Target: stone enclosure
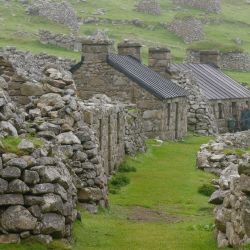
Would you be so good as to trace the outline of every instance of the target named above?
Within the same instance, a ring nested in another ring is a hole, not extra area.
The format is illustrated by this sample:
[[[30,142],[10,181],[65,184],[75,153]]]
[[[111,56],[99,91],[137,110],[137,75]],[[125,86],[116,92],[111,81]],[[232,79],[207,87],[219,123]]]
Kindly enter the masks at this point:
[[[161,14],[160,1],[158,0],[139,0],[139,2],[135,5],[136,11],[141,12],[148,14],[155,15],[159,15]]]
[[[177,5],[189,6],[192,7],[201,9],[209,12],[220,13],[221,11],[221,1],[219,0],[173,0],[173,3]]]
[[[179,37],[186,43],[192,43],[196,41],[202,40],[204,38],[203,25],[201,21],[191,16],[190,17],[178,18],[177,17],[171,22],[166,26],[168,30],[174,33]]]

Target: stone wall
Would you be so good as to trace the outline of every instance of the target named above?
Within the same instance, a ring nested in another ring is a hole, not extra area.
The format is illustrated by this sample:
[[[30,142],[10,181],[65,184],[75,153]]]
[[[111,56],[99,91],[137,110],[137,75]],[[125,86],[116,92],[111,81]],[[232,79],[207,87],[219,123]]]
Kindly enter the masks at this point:
[[[181,5],[188,6],[205,10],[205,11],[219,13],[221,12],[221,1],[219,0],[173,0],[173,3],[177,5]]]
[[[69,3],[60,1],[40,0],[36,1],[34,1],[27,9],[27,13],[30,15],[37,16],[41,16],[45,17],[50,20],[67,26],[71,28],[72,30],[77,31],[78,31],[79,27],[77,15],[75,10],[74,9]]]
[[[179,72],[169,69],[171,73],[170,76],[171,80],[182,87],[187,91],[188,95],[188,107],[187,112],[188,110],[187,119],[188,129],[189,131],[203,135],[212,135],[218,133],[218,125],[211,106],[209,102],[206,98],[202,93],[197,83],[193,77],[191,72]]]
[[[248,53],[244,52],[220,52],[220,56],[219,61],[218,63],[221,69],[233,70],[240,71],[250,71],[250,56]],[[200,52],[201,51],[197,50],[188,49],[187,52],[186,56],[185,61],[189,63],[200,63]]]
[[[134,156],[136,153],[141,152],[145,152],[146,150],[146,146],[145,142],[146,138],[145,139],[144,131],[142,113],[141,111],[137,109],[136,105],[130,105],[126,107],[127,111],[125,125],[125,150],[126,154]]]
[[[204,37],[203,25],[201,21],[192,17],[185,17],[187,18],[180,19],[176,18],[171,22],[168,24],[167,25],[167,29],[172,32],[176,34],[178,37],[182,38],[185,43],[193,43],[191,42],[202,40]]]
[[[20,141],[17,146],[18,154],[12,152],[5,148],[4,144],[0,143],[0,243],[17,243],[22,239],[32,236],[45,243],[49,243],[54,238],[70,238],[72,234],[72,229],[73,223],[77,216],[76,207],[77,194],[73,179],[69,170],[60,158],[48,154],[52,150],[52,146],[49,141],[41,139],[32,140],[26,119],[28,114],[23,110],[15,106],[8,95],[8,85],[6,81],[9,78],[5,75],[0,78],[1,83],[0,88],[0,115],[1,119],[0,126],[0,138],[3,139],[7,136],[16,136],[16,141],[19,135]]]
[[[244,244],[249,244],[250,236],[250,227],[249,212],[250,200],[249,196],[250,188],[250,176],[249,172],[250,168],[250,155],[247,149],[250,145],[250,131],[245,131],[234,134],[228,134],[218,137],[216,140],[202,146],[197,159],[198,167],[206,171],[216,173],[220,178],[213,183],[216,185],[217,189],[212,195],[209,202],[217,206],[214,210],[216,231],[217,240],[219,248],[230,246],[239,249],[245,249]]]
[[[72,34],[69,35],[57,33],[53,33],[49,31],[45,30],[39,30],[39,39],[42,44],[48,44],[53,45],[71,50],[78,52],[82,50],[82,48],[81,44],[76,37]]]
[[[148,14],[157,15],[161,14],[160,1],[158,0],[141,0],[135,5],[136,9],[138,12],[142,12]]]
[[[220,133],[224,133],[229,131],[228,126],[228,120],[233,118],[236,119],[236,130],[241,130],[240,120],[241,114],[241,113],[244,109],[249,108],[249,103],[250,99],[248,98],[244,98],[246,99],[241,99],[221,100],[213,100],[209,101],[213,111],[213,113],[217,121],[217,125]]]
[[[168,139],[173,139],[182,138],[186,133],[187,128],[186,111],[186,98],[176,98],[163,101],[160,100],[139,86],[123,74],[117,71],[106,62],[107,50],[107,46],[104,44],[89,46],[85,48],[88,53],[84,53],[85,59],[81,64],[78,69],[74,71],[74,77],[80,97],[84,99],[88,99],[97,94],[104,94],[108,96],[113,100],[117,100],[126,103],[131,103],[136,104],[138,109],[140,109],[143,113],[144,127],[145,135],[150,138],[158,137],[165,140]]]

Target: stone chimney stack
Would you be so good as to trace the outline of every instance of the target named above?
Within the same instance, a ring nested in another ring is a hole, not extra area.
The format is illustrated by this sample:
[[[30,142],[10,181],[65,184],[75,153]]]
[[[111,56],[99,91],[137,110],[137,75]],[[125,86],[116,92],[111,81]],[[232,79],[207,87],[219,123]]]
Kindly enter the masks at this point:
[[[142,45],[138,43],[129,41],[130,40],[124,40],[123,42],[118,44],[118,54],[121,55],[127,55],[132,56],[140,61],[141,61],[141,49]]]
[[[101,40],[87,39],[83,39],[82,41],[81,39],[82,47],[82,51],[84,59],[84,62],[88,62],[97,63],[105,62],[108,54],[110,53],[112,49],[113,41],[109,40]]]
[[[170,67],[171,63],[171,51],[167,48],[162,48],[156,47],[158,48],[149,48],[149,55],[148,62],[148,66],[155,71],[163,75],[165,75],[166,69]]]
[[[204,51],[200,51],[200,63],[203,64],[212,64],[218,67],[220,67],[220,55],[219,51],[215,50],[202,50]]]

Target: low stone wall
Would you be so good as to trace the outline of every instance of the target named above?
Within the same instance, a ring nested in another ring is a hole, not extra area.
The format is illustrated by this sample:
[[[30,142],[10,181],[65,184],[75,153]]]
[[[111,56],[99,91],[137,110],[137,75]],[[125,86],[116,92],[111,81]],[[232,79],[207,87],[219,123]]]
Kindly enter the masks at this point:
[[[220,52],[220,59],[218,63],[221,69],[233,70],[240,71],[250,71],[250,56],[248,53],[244,52],[230,52],[224,53]],[[186,55],[185,61],[188,63],[200,63],[200,51],[196,50],[188,49]]]
[[[69,3],[65,2],[59,2],[47,0],[37,0],[39,1],[34,1],[27,9],[27,13],[30,15],[37,16],[41,16],[45,17],[50,20],[67,26],[71,28],[73,30],[78,31],[79,27],[78,20],[76,12],[72,6]]]
[[[179,37],[183,39],[185,43],[193,43],[191,42],[202,40],[204,36],[203,27],[203,25],[201,21],[192,17],[186,17],[188,18],[178,19],[174,19],[171,23],[167,24],[167,29],[172,32],[173,32]]]
[[[221,60],[220,64],[221,68],[226,69],[241,71],[250,71],[250,56],[248,53],[244,52],[233,52],[229,53],[222,53],[221,56]]]
[[[182,87],[187,91],[188,95],[188,112],[187,117],[188,129],[189,131],[203,135],[212,135],[218,133],[218,128],[216,119],[213,113],[212,107],[209,102],[201,92],[201,90],[193,77],[191,72],[181,72],[175,71],[170,69],[171,75],[169,76],[171,80]]]
[[[174,4],[188,6],[205,10],[205,11],[219,13],[221,12],[221,1],[219,0],[173,0],[173,2]]]
[[[142,12],[148,14],[157,15],[161,14],[160,1],[158,0],[140,0],[136,5],[135,7],[138,12]]]
[[[71,174],[65,165],[59,157],[48,155],[52,149],[51,145],[47,140],[40,139],[38,146],[30,138],[28,127],[25,121],[27,114],[13,103],[8,95],[5,79],[1,77],[0,92],[0,115],[1,119],[0,126],[0,138],[2,139],[8,136],[20,137],[20,143],[17,145],[18,155],[7,151],[1,141],[0,145],[0,243],[17,243],[22,239],[32,236],[45,243],[49,243],[54,238],[70,238],[72,234],[72,227],[77,215],[76,209],[77,192]]]
[[[213,193],[209,201],[211,203],[216,205],[214,212],[215,216],[215,220],[217,240],[219,248],[230,246],[239,249],[244,249],[244,244],[248,244],[250,239],[250,230],[249,209],[250,201],[249,197],[250,187],[250,153],[243,150],[250,146],[249,136],[250,138],[250,131],[245,131],[234,134],[228,134],[218,137],[216,140],[202,146],[197,158],[197,163],[198,167],[206,171],[213,172],[220,176],[219,179],[214,182],[218,190]]]
[[[39,39],[42,44],[48,44],[53,45],[71,50],[78,52],[79,52],[82,50],[82,46],[81,44],[75,36],[71,34],[69,35],[57,33],[53,33],[49,31],[45,30],[39,30]]]

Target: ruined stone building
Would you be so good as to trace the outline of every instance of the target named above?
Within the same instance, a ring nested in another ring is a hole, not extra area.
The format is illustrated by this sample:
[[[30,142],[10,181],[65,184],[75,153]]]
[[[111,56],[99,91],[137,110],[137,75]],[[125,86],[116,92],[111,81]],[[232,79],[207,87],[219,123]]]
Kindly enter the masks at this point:
[[[140,109],[143,114],[143,123],[146,136],[150,138],[158,137],[164,140],[169,139],[175,139],[182,138],[187,133],[186,98],[186,94],[183,88],[163,77],[159,74],[141,63],[140,44],[126,41],[118,45],[118,54],[111,53],[112,42],[108,40],[83,40],[83,54],[82,61],[72,68],[74,79],[77,85],[79,96],[84,99],[88,99],[97,94],[104,94],[115,100],[118,100],[125,103],[131,103],[136,104],[136,108]]]
[[[176,64],[172,65],[172,68],[179,71],[189,71],[201,90],[201,94],[207,99],[217,123],[218,130],[222,133],[228,131],[228,122],[231,118],[236,120],[235,129],[240,129],[240,123],[241,111],[249,107],[250,95],[250,90],[240,84],[222,72],[219,67],[219,53],[216,51],[200,51],[200,63],[196,64],[188,63],[180,64]]]

